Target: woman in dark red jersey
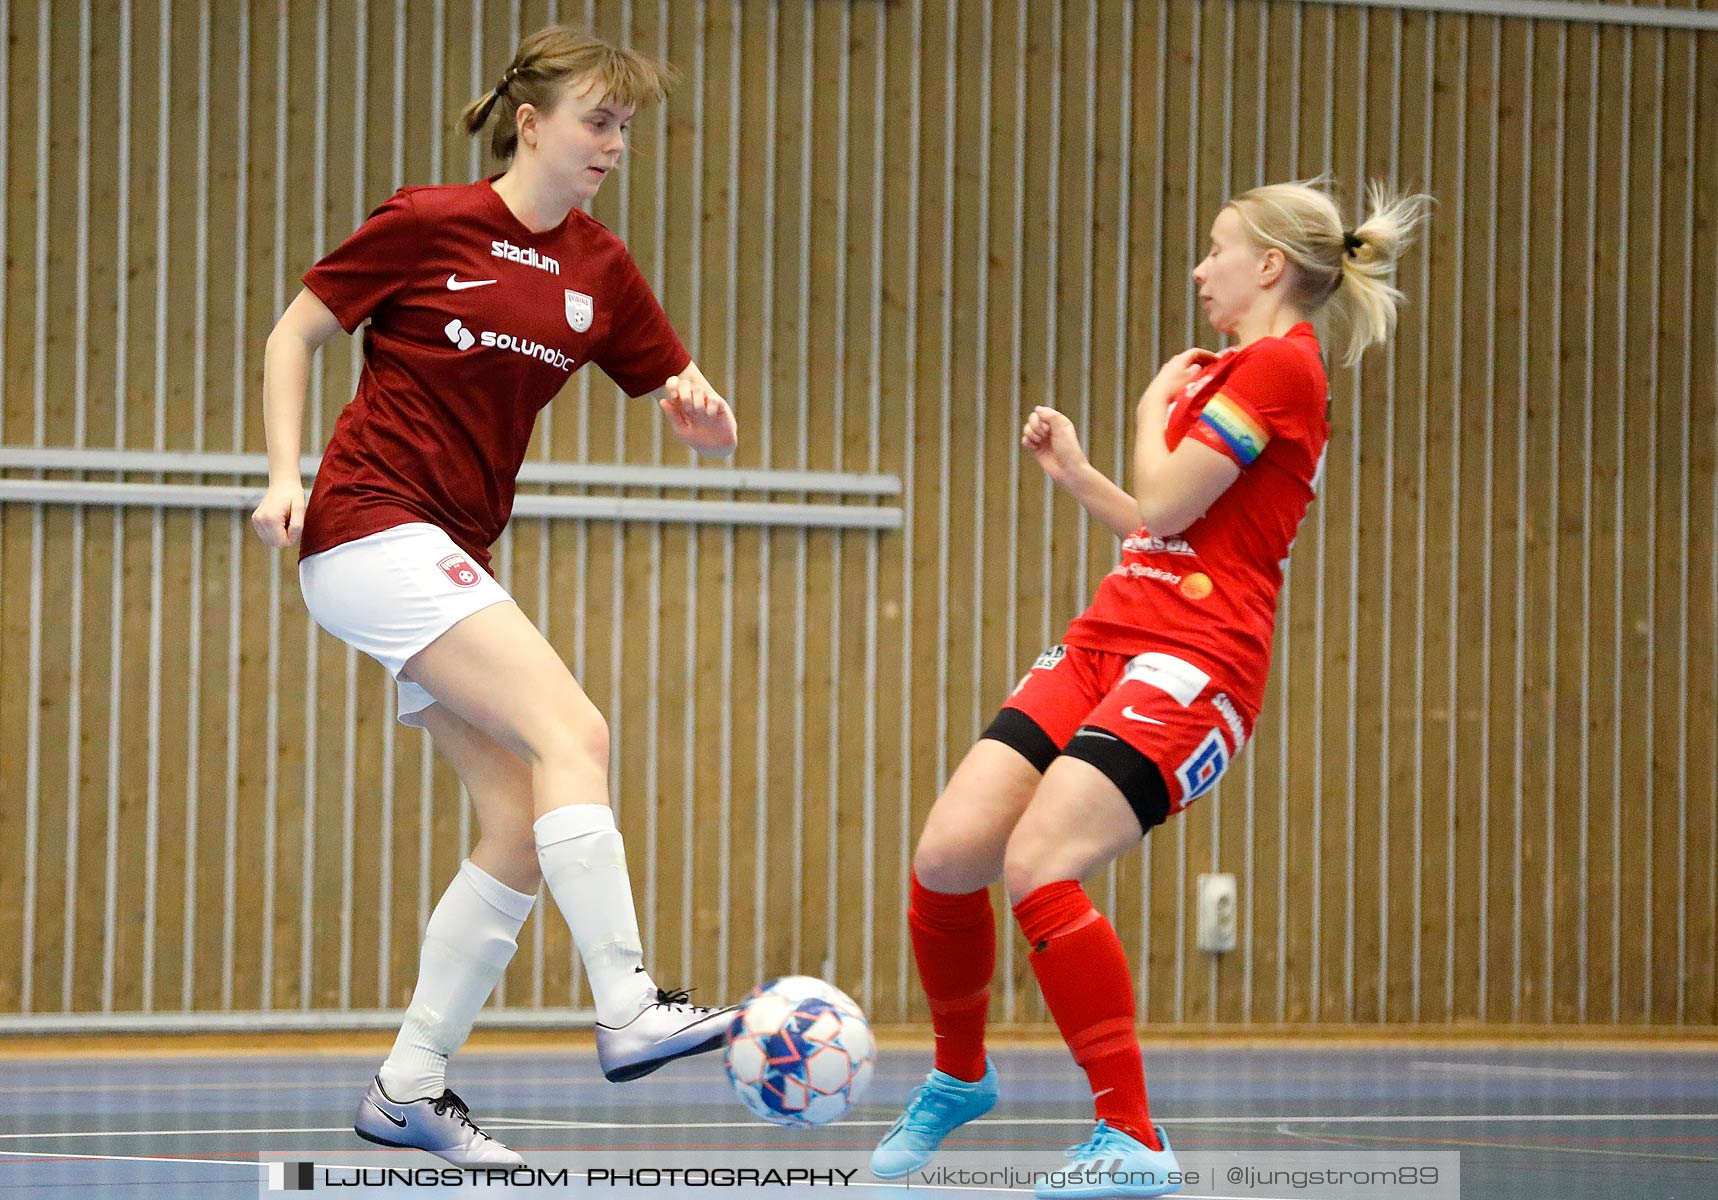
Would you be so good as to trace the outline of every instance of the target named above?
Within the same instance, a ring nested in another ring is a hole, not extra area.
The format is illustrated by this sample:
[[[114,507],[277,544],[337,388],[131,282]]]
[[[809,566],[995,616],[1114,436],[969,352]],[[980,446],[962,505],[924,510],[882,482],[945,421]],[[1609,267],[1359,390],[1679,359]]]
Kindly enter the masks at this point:
[[[1048,1007],[1092,1087],[1098,1123],[1091,1140],[1070,1150],[1069,1178],[1039,1186],[1038,1196],[1158,1195],[1176,1190],[1177,1161],[1147,1107],[1130,972],[1120,942],[1077,881],[1135,846],[1152,828],[1210,789],[1249,737],[1265,687],[1277,596],[1292,541],[1319,481],[1328,434],[1325,373],[1312,316],[1332,316],[1349,364],[1389,335],[1400,295],[1389,281],[1428,198],[1395,198],[1374,185],[1367,220],[1348,231],[1330,197],[1317,186],[1293,182],[1254,189],[1226,204],[1213,223],[1209,254],[1192,272],[1207,319],[1235,343],[1221,354],[1191,348],[1168,361],[1138,402],[1132,492],[1106,479],[1089,464],[1065,415],[1042,406],[1029,415],[1021,439],[1049,476],[1124,541],[1122,559],[1060,644],[1040,656],[952,777],[927,820],[914,859],[908,922],[936,1033],[936,1067],[875,1151],[872,1170],[895,1179],[924,1166],[950,1130],[989,1111],[998,1097],[997,1073],[984,1052],[984,1030],[996,949],[989,885],[1003,878]]]
[[[280,548],[301,541],[300,582],[308,609],[321,626],[385,664],[398,681],[400,721],[424,727],[471,795],[482,835],[427,923],[415,992],[396,1043],[358,1107],[354,1129],[372,1142],[425,1149],[458,1164],[519,1164],[519,1156],[480,1130],[445,1081],[446,1067],[511,958],[540,883],[546,882],[584,961],[596,1008],[598,1059],[609,1080],[627,1080],[720,1043],[727,1011],[690,1005],[685,992],[659,990],[645,969],[622,843],[608,802],[608,727],[558,655],[489,573],[489,547],[505,526],[536,415],[588,359],[632,396],[655,395],[675,434],[697,453],[725,457],[736,445],[735,418],[682,345],[622,242],[579,208],[621,163],[634,110],[666,95],[671,67],[561,25],[527,37],[496,86],[472,103],[461,123],[476,135],[494,118],[492,149],[511,164],[502,175],[465,185],[401,188],[342,245],[314,266],[267,342],[264,394],[271,485],[252,518],[261,539]],[[342,411],[306,508],[298,467],[308,373],[317,347],[368,319],[357,397]]]

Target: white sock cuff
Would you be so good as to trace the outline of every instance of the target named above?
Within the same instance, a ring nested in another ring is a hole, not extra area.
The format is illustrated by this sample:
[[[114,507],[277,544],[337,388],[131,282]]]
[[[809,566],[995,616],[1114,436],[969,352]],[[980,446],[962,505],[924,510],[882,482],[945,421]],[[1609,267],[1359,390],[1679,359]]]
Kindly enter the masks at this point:
[[[617,829],[612,809],[608,805],[596,804],[573,804],[554,809],[537,819],[534,824],[535,842],[539,850],[558,843]]]
[[[491,906],[516,923],[522,925],[535,905],[535,896],[519,892],[500,882],[468,859],[463,862],[460,869],[460,876]]]

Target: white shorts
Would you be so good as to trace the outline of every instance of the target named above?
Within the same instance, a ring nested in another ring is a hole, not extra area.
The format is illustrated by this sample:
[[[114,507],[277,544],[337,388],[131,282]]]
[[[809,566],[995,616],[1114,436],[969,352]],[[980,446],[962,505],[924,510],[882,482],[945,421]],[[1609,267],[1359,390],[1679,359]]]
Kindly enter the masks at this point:
[[[426,523],[409,523],[384,530],[307,557],[298,564],[301,589],[308,611],[322,628],[381,663],[399,684],[398,720],[405,725],[422,727],[421,712],[437,702],[425,688],[399,677],[407,661],[464,618],[491,605],[512,600],[506,590],[453,543],[444,530]]]

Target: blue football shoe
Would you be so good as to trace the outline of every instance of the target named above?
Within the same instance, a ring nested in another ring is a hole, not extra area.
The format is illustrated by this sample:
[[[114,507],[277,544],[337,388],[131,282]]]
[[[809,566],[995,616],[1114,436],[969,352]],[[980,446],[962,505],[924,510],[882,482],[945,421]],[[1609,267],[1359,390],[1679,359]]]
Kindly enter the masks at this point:
[[[891,1180],[904,1177],[928,1164],[947,1135],[960,1126],[985,1115],[996,1105],[999,1095],[998,1075],[993,1063],[987,1056],[985,1075],[977,1082],[963,1081],[934,1068],[923,1085],[913,1091],[905,1110],[882,1139],[871,1158],[870,1169],[876,1177]]]
[[[1047,1180],[1035,1187],[1035,1196],[1042,1200],[1088,1200],[1099,1197],[1151,1197],[1174,1193],[1180,1189],[1179,1166],[1162,1126],[1153,1126],[1163,1149],[1154,1152],[1137,1139],[1099,1120],[1091,1139],[1064,1152],[1071,1161],[1063,1168],[1061,1182]]]

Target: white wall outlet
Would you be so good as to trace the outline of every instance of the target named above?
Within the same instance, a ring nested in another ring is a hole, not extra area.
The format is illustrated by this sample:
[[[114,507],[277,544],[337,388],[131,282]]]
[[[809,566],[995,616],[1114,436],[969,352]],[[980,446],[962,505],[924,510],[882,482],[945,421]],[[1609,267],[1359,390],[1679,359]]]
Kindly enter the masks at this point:
[[[1199,950],[1215,953],[1232,952],[1237,946],[1238,894],[1236,877],[1229,873],[1201,873],[1197,879],[1197,925]]]

